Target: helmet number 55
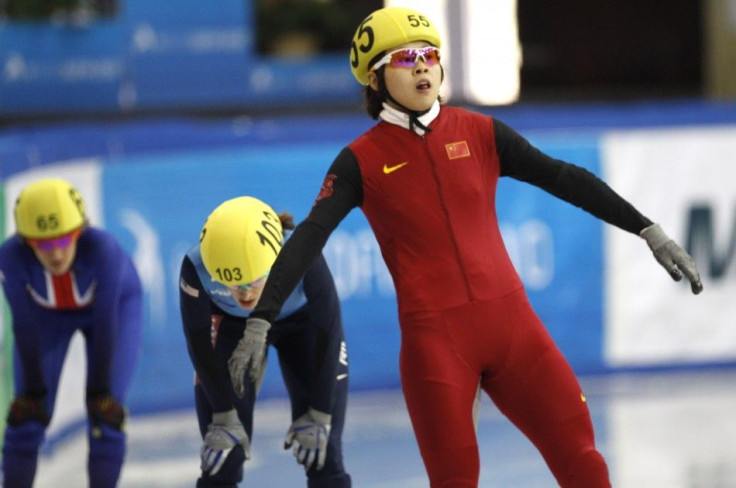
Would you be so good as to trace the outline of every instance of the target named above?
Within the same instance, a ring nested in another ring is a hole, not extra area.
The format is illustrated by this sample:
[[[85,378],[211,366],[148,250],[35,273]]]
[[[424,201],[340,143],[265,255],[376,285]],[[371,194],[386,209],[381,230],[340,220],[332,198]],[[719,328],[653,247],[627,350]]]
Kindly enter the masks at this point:
[[[367,35],[367,41],[359,46],[357,45],[355,40],[351,43],[351,64],[353,68],[357,68],[359,64],[359,54],[358,50],[364,54],[369,52],[373,46],[375,39],[374,33],[372,27],[366,25],[366,23],[370,22],[373,17],[369,15],[360,25],[355,39],[360,39]]]
[[[407,16],[409,23],[412,27],[417,27],[422,26],[429,27],[430,24],[427,18],[421,15],[411,14]]]

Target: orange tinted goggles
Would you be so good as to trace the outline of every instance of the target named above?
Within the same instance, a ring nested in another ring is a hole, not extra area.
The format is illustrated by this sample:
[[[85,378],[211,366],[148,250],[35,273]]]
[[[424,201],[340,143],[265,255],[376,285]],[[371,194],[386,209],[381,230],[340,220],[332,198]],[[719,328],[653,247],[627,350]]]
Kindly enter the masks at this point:
[[[46,239],[28,238],[26,240],[31,246],[42,251],[49,252],[55,249],[65,249],[79,238],[82,229],[79,228],[69,233],[58,237]]]

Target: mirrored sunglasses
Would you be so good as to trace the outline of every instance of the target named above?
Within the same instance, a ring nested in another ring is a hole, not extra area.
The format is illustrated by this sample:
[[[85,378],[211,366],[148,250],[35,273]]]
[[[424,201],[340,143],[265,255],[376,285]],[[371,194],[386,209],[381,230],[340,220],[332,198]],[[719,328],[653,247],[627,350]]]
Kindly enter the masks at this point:
[[[65,249],[70,245],[77,240],[81,232],[81,229],[77,229],[69,233],[55,238],[45,239],[38,239],[30,238],[26,239],[29,245],[37,249],[45,252],[49,252],[55,249]]]
[[[226,285],[227,288],[232,291],[248,291],[254,288],[262,286],[268,276],[268,272],[265,275],[258,279],[250,283],[238,285]]]
[[[420,48],[405,48],[394,51],[387,54],[374,64],[371,70],[376,70],[385,65],[398,68],[412,68],[416,65],[417,61],[421,58],[423,62],[429,66],[433,66],[440,63],[440,53],[438,48],[431,46]]]

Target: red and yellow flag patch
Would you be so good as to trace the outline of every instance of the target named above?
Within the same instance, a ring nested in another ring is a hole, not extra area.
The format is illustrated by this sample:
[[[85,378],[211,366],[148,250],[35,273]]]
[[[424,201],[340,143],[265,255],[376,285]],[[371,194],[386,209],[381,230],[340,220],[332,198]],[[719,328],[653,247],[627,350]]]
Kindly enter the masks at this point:
[[[468,145],[466,141],[460,141],[451,143],[445,145],[447,153],[449,159],[456,159],[460,158],[469,157],[470,153]]]

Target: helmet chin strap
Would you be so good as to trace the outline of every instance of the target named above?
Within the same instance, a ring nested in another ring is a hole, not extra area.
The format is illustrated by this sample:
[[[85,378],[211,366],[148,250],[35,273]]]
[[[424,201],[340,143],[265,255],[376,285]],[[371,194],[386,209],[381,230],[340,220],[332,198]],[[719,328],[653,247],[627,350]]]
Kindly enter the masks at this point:
[[[418,111],[412,110],[397,101],[389,92],[383,81],[381,83],[382,92],[385,99],[393,103],[398,108],[409,116],[409,127],[410,131],[414,131],[414,126],[418,127],[426,132],[431,132],[432,129],[421,123],[419,117],[429,111],[429,109],[424,111]]]

